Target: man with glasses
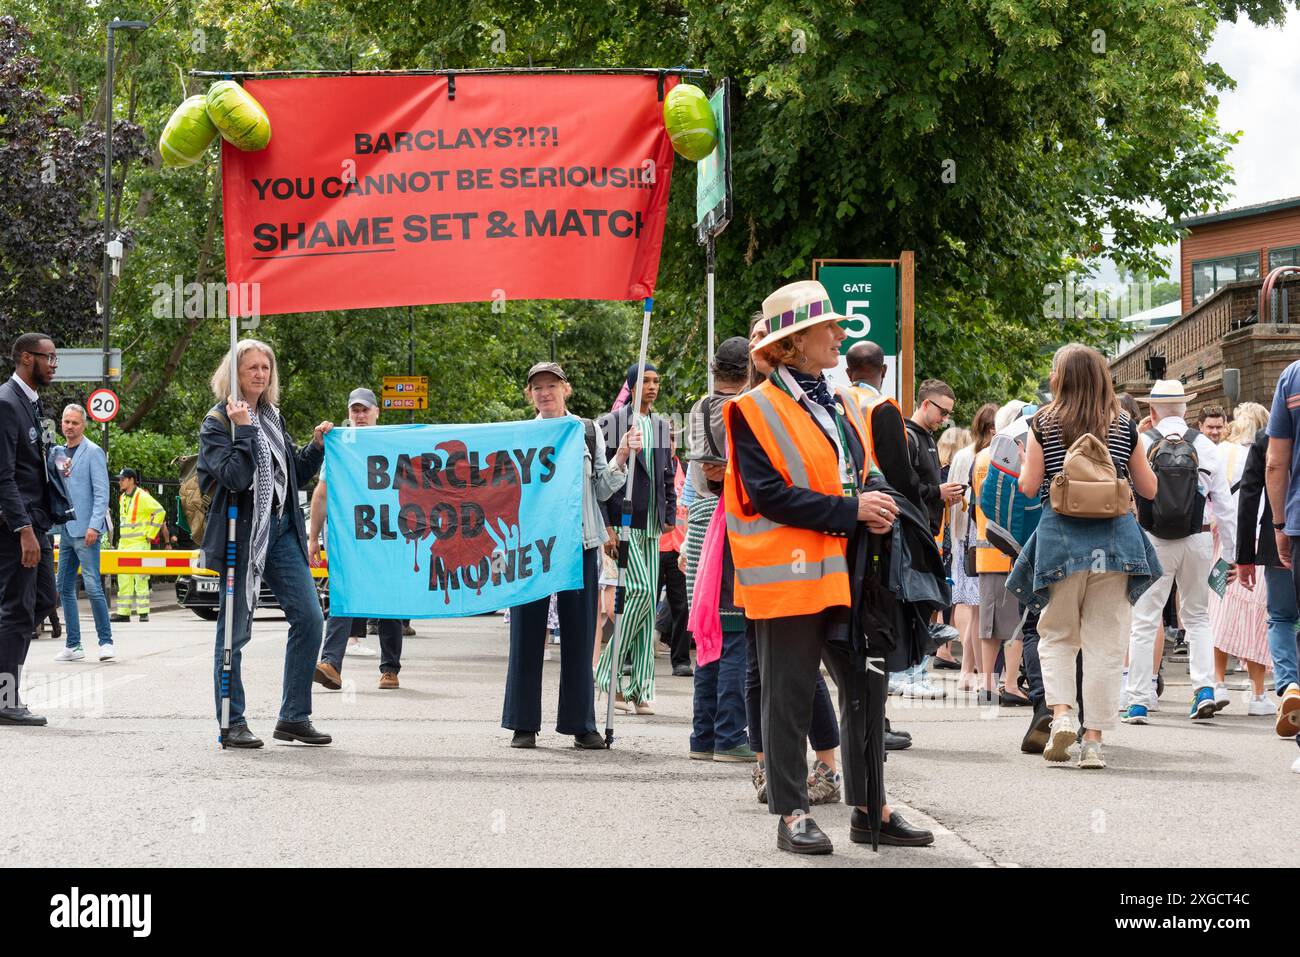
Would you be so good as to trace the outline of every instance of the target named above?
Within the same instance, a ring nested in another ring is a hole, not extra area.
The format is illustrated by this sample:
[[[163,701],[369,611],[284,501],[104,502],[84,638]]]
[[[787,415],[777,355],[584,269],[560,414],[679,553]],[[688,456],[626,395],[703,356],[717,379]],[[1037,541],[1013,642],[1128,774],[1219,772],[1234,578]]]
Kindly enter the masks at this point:
[[[936,535],[940,534],[946,505],[960,501],[964,487],[959,483],[943,483],[937,445],[932,433],[942,429],[950,421],[955,404],[955,395],[950,386],[940,380],[930,379],[922,382],[917,393],[917,404],[912,416],[906,423],[911,464],[919,480],[920,496],[929,516],[932,532]]]
[[[66,519],[61,504],[52,497],[46,455],[53,436],[44,434],[43,416],[38,391],[54,380],[57,357],[53,341],[46,334],[30,333],[18,337],[11,352],[16,372],[0,389],[0,725],[44,726],[46,719],[29,711],[21,702],[19,691],[21,672],[37,622],[43,620],[58,605],[49,530]]]

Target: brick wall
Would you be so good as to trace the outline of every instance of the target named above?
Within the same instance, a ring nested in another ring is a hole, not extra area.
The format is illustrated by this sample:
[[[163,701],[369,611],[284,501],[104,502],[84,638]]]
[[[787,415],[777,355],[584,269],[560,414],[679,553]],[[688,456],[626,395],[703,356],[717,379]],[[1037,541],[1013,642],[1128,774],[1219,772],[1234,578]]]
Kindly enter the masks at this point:
[[[1241,325],[1257,309],[1261,280],[1238,282],[1222,288],[1192,312],[1111,362],[1117,391],[1127,391],[1137,395],[1147,395],[1152,384],[1146,373],[1145,360],[1154,354],[1163,354],[1166,360],[1165,378],[1185,380],[1187,390],[1198,392],[1188,409],[1193,412],[1206,405],[1227,405],[1222,386],[1223,367],[1241,369],[1241,401],[1253,401],[1269,406],[1278,376],[1287,365],[1300,358],[1300,275],[1291,275],[1278,285],[1287,290],[1285,314],[1290,323]]]

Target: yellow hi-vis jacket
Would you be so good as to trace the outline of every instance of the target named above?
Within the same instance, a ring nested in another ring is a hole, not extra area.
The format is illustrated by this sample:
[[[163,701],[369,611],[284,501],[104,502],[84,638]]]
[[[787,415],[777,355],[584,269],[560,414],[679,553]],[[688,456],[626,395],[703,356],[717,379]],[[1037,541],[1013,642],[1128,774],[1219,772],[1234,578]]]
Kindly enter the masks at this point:
[[[119,548],[148,548],[152,540],[156,538],[165,521],[166,513],[162,506],[146,491],[137,485],[131,494],[121,494],[119,502]]]

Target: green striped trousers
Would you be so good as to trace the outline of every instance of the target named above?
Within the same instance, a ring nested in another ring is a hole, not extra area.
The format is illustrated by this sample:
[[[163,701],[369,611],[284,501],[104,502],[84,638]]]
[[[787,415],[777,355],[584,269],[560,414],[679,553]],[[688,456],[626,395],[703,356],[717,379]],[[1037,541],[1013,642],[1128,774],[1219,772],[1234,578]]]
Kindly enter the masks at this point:
[[[631,675],[620,677],[618,688],[624,698],[635,703],[649,702],[654,696],[655,658],[654,636],[655,616],[655,602],[658,592],[659,550],[659,533],[649,534],[645,531],[633,528],[630,532],[628,563],[625,573],[621,639],[619,652],[622,659],[631,658]],[[597,667],[596,690],[598,695],[608,690],[613,641],[604,648]]]

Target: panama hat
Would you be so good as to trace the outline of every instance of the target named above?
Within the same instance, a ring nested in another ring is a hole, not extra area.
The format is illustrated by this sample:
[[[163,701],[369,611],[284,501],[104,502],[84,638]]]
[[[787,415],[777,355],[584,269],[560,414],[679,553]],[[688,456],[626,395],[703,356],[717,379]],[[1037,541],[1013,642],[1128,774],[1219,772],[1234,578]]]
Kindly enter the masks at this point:
[[[845,317],[835,312],[826,290],[820,282],[806,280],[788,284],[775,291],[763,301],[762,312],[766,335],[752,348],[751,353],[793,333],[830,320],[839,320]]]
[[[1148,403],[1177,403],[1189,401],[1197,396],[1197,392],[1185,393],[1183,383],[1178,380],[1157,380],[1153,386],[1150,394],[1143,397],[1138,397],[1138,401]]]

